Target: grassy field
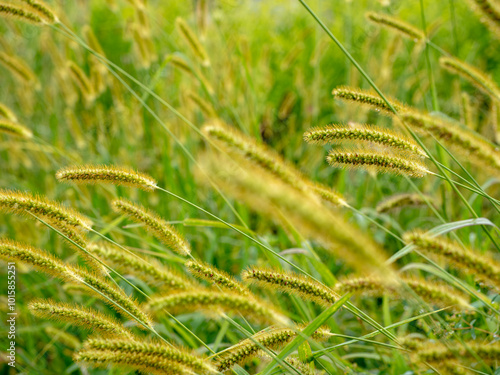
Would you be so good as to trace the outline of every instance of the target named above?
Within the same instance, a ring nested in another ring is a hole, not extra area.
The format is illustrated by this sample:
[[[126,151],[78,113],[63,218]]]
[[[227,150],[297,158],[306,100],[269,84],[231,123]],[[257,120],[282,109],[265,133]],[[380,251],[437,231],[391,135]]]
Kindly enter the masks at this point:
[[[401,1],[239,0],[208,1],[104,0],[70,1],[0,0],[0,281],[1,341],[0,374],[316,374],[500,374],[500,245],[499,228],[500,134],[498,129],[500,98],[500,3],[496,0]]]

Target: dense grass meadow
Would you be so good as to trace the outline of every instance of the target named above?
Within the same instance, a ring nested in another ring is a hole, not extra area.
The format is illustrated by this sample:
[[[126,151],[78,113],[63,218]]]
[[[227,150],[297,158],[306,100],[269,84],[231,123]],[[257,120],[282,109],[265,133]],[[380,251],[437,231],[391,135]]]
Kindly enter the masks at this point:
[[[233,374],[237,375],[304,374],[500,374],[500,128],[500,0],[401,1],[397,0],[202,0],[180,1],[138,0],[0,0],[0,374]]]

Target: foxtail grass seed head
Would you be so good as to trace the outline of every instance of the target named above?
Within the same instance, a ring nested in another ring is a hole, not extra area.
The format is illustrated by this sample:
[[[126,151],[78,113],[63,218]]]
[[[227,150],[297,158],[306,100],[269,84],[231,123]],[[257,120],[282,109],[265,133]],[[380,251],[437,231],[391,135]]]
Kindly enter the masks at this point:
[[[369,12],[366,15],[367,19],[376,24],[387,28],[400,34],[405,37],[417,42],[424,40],[425,36],[423,32],[412,25],[397,18],[393,17],[381,13]]]
[[[257,323],[266,324],[278,324],[283,325],[289,323],[289,319],[272,307],[247,295],[242,295],[231,292],[201,291],[189,291],[187,292],[177,292],[162,296],[153,296],[147,303],[145,307],[148,311],[161,313],[163,309],[174,315],[188,313],[196,311],[203,311],[215,317],[220,313],[224,313],[241,314],[244,318]]]
[[[291,294],[297,295],[301,298],[319,303],[323,305],[332,304],[340,297],[336,293],[323,285],[305,276],[299,275],[289,272],[254,267],[243,272],[242,277],[245,281],[258,284],[262,287],[276,289]]]
[[[382,152],[363,152],[336,150],[330,152],[327,157],[327,161],[330,165],[339,167],[360,169],[371,170],[378,173],[390,172],[399,175],[406,175],[412,177],[420,178],[425,176],[430,172],[422,162],[403,156],[394,156],[390,154]]]
[[[199,58],[203,66],[207,67],[210,66],[210,61],[206,52],[204,48],[199,40],[193,31],[189,26],[184,19],[178,17],[176,20],[176,25],[179,31],[190,47],[195,55]]]
[[[17,118],[13,111],[8,107],[2,103],[0,103],[0,119],[5,119],[15,123],[17,123]]]
[[[26,4],[26,8],[33,11],[36,14],[42,19],[44,23],[49,24],[53,24],[59,22],[58,18],[55,14],[50,8],[49,6],[42,1],[38,0],[19,0]]]
[[[350,124],[346,126],[340,125],[330,125],[326,127],[318,128],[314,128],[304,133],[304,139],[307,143],[316,144],[338,143],[344,141],[363,141],[377,144],[398,150],[410,152],[420,157],[427,157],[427,154],[413,141],[400,134],[383,129],[368,125],[354,124]]]
[[[250,359],[265,353],[261,347],[271,350],[278,350],[293,340],[297,336],[297,332],[302,327],[296,327],[295,329],[287,328],[280,328],[270,327],[272,328],[258,332],[251,337],[240,342],[229,348],[216,357],[215,362],[217,370],[223,372],[230,370],[236,365],[242,365]],[[311,338],[315,340],[325,340],[329,333],[326,329],[321,328],[314,332]]]
[[[123,316],[130,319],[129,313],[133,314],[136,318],[149,327],[153,327],[150,317],[142,310],[134,299],[125,294],[123,290],[113,284],[110,283],[97,274],[78,269],[78,273],[76,280],[88,286],[94,293],[97,297],[102,299]],[[140,324],[138,328],[143,328]],[[106,298],[107,296],[111,301]],[[119,306],[115,305],[116,302]]]
[[[8,3],[0,2],[0,16],[9,18],[13,18],[30,23],[35,24],[42,25],[46,22],[37,14],[31,10],[24,6],[19,6]]]
[[[500,89],[496,83],[482,71],[468,64],[453,57],[446,56],[442,56],[439,60],[441,66],[451,72],[457,74],[471,83],[488,96],[492,97],[495,101],[500,101]]]
[[[418,194],[397,194],[387,198],[378,204],[377,204],[376,208],[377,213],[385,213],[407,207],[411,207],[422,206],[426,204],[425,198],[431,201],[433,200],[429,197],[422,196]]]
[[[420,251],[434,259],[443,261],[457,269],[468,274],[473,275],[476,279],[481,281],[500,290],[500,262],[495,259],[489,254],[482,254],[463,247],[459,243],[442,238],[435,237],[425,232],[417,230],[417,231],[408,232],[404,234],[403,238],[406,243],[413,243]]]
[[[74,281],[77,277],[77,271],[70,266],[64,263],[59,259],[44,251],[24,244],[6,239],[0,238],[0,258],[9,261],[17,261],[28,265],[38,270],[57,278],[67,281]]]
[[[461,128],[456,124],[449,121],[426,114],[415,111],[408,111],[400,114],[401,119],[414,130],[421,133],[428,133],[444,143],[446,145],[469,157],[469,160],[480,167],[486,167],[490,170],[500,174],[500,153],[495,147],[475,133],[467,129]]]
[[[334,89],[332,92],[334,98],[363,105],[365,105],[378,112],[392,116],[394,113],[384,100],[375,93],[369,91],[343,86]],[[397,112],[404,110],[407,106],[393,99],[389,99],[390,103]]]
[[[497,363],[500,356],[500,342],[496,341],[491,343],[476,341],[452,342],[445,344],[434,341],[424,342],[412,357],[415,362],[426,362],[437,366],[442,363],[447,361],[454,360],[467,364],[480,358],[482,362],[491,365]]]
[[[28,128],[24,126],[13,121],[2,119],[0,119],[0,133],[5,133],[11,135],[17,136],[23,138],[28,138],[26,139],[32,138],[33,134]]]
[[[71,76],[74,82],[79,89],[86,103],[90,103],[94,101],[96,94],[95,96],[94,88],[90,80],[82,69],[73,61],[68,61],[68,68]]]
[[[25,61],[23,61],[20,57],[8,54],[0,51],[0,63],[4,65],[12,74],[22,82],[26,84],[33,85],[33,83],[37,89],[39,85],[37,76],[35,74]]]
[[[479,18],[479,19],[485,26],[489,28],[496,38],[499,39],[500,37],[500,7],[496,0],[468,0],[468,5],[472,8]]]
[[[186,267],[190,273],[199,278],[203,279],[216,285],[222,288],[227,290],[231,290],[242,295],[248,294],[248,289],[235,280],[232,276],[221,270],[217,269],[217,268],[206,263],[199,261],[191,260],[185,263]]]
[[[126,329],[117,321],[109,315],[105,314],[93,309],[76,305],[72,305],[65,303],[57,303],[51,300],[36,300],[29,303],[28,307],[34,315],[39,317],[72,324],[72,325],[81,326],[91,331],[97,331],[101,334],[128,338],[132,337],[131,333]]]
[[[156,343],[144,341],[139,341],[127,339],[89,339],[84,344],[84,350],[108,351],[116,353],[118,355],[142,355],[150,357],[156,357],[161,362],[163,361],[175,363],[200,374],[207,374],[214,373],[215,369],[203,358],[190,352],[185,349],[172,346],[167,346],[161,343]]]
[[[136,222],[144,224],[149,231],[165,245],[181,255],[189,255],[191,251],[189,243],[170,225],[157,215],[136,204],[123,199],[117,199],[112,202],[113,209],[118,213],[126,215]]]
[[[306,189],[302,174],[288,163],[279,155],[273,150],[255,141],[254,139],[219,121],[215,120],[203,126],[202,131],[210,140],[214,141],[223,148],[229,151],[235,152],[287,183],[293,187],[302,190]]]
[[[61,181],[82,184],[91,184],[106,183],[116,185],[121,185],[139,188],[147,191],[151,191],[157,189],[157,182],[149,176],[124,167],[91,165],[82,165],[80,166],[70,167],[59,170],[56,174],[56,178]]]
[[[348,205],[348,204],[341,194],[337,192],[326,186],[322,185],[318,183],[312,183],[308,185],[311,190],[324,201],[328,202],[336,206],[344,207]]]
[[[386,280],[376,277],[347,278],[339,281],[334,287],[334,291],[340,294],[351,293],[363,296],[380,297],[388,294],[396,298],[403,299],[410,294],[404,289],[408,287],[420,298],[427,303],[443,308],[452,306],[455,311],[471,310],[467,296],[452,288],[446,284],[415,277],[404,276],[399,280]]]
[[[128,253],[121,249],[109,245],[105,243],[91,243],[87,246],[87,250],[99,257],[109,265],[115,269],[132,275],[152,285],[158,286],[162,290],[185,290],[197,287],[193,282],[186,277],[174,271],[160,263],[155,259],[151,257],[139,257]]]
[[[74,358],[75,361],[89,366],[106,369],[111,365],[127,370],[134,369],[145,373],[149,373],[157,375],[192,375],[195,373],[192,370],[175,362],[163,359],[162,357],[155,355],[145,355],[141,353],[126,353],[114,351],[102,350],[86,350],[85,349],[77,352]]]
[[[44,198],[40,196],[35,196],[28,193],[0,189],[0,210],[30,217],[29,213],[46,220],[57,228],[65,229],[69,227],[78,230],[91,230],[92,222],[74,210],[64,207],[58,203]]]

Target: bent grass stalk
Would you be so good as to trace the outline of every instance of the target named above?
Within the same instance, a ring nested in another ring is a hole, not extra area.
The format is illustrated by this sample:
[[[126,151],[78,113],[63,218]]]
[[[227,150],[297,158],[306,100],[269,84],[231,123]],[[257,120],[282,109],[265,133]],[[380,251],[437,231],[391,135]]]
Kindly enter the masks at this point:
[[[12,122],[17,123],[17,118],[13,111],[8,107],[2,103],[0,103],[0,118],[2,118],[2,117]]]

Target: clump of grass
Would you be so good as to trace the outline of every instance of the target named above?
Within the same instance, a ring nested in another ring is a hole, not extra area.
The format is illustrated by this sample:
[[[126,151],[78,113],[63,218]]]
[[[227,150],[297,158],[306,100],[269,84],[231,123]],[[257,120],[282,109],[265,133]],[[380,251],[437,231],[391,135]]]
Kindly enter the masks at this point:
[[[497,101],[500,101],[500,89],[496,83],[483,72],[476,68],[456,58],[447,56],[442,56],[439,60],[441,66],[451,72],[459,75],[475,86],[486,95]]]
[[[170,225],[165,221],[155,214],[138,205],[123,199],[117,199],[112,202],[112,206],[115,211],[119,213],[127,216],[139,223],[144,224],[148,231],[149,231],[164,244],[180,255],[189,255],[191,251],[189,243]]]
[[[364,152],[337,150],[332,150],[327,157],[327,162],[333,166],[370,170],[383,173],[388,172],[400,175],[405,175],[420,178],[425,176],[430,173],[424,164],[417,160],[409,157],[399,156],[394,156],[386,152]]]
[[[423,32],[412,25],[397,18],[389,16],[385,14],[372,12],[367,12],[366,16],[368,20],[378,25],[380,25],[398,33],[403,36],[417,42],[421,41],[425,39],[425,35]]]
[[[354,124],[349,124],[348,126],[338,125],[331,125],[324,127],[311,129],[304,133],[304,140],[311,144],[319,144],[336,143],[344,141],[360,141],[373,143],[395,149],[396,150],[407,151],[421,157],[427,157],[426,153],[413,141],[401,135],[391,131],[368,125]]]
[[[195,311],[202,311],[217,316],[219,312],[241,314],[244,318],[257,323],[268,324],[286,324],[290,321],[283,314],[271,306],[248,296],[232,292],[201,291],[176,292],[161,296],[154,296],[146,303],[145,307],[148,311],[155,312],[160,312],[164,309],[173,314],[182,314]]]
[[[33,134],[30,129],[14,121],[8,120],[0,119],[0,132],[16,136],[27,139],[32,138]]]
[[[332,304],[339,299],[338,294],[321,284],[305,276],[295,274],[290,272],[254,267],[243,272],[242,276],[244,280],[269,288],[276,289],[291,294],[298,295],[300,298],[313,301],[323,305]]]
[[[294,329],[288,328],[272,328],[261,331],[229,348],[216,357],[215,362],[217,370],[223,372],[230,370],[236,365],[242,365],[250,359],[265,353],[261,347],[272,350],[278,350],[294,339],[297,335],[297,330],[301,330],[299,326]],[[311,338],[315,340],[323,340],[327,338],[330,331],[320,328],[311,335]]]
[[[151,191],[157,189],[157,182],[151,177],[128,168],[123,167],[109,166],[82,165],[82,166],[69,167],[59,170],[56,174],[56,178],[61,181],[82,184],[90,184],[105,183],[117,185],[122,185],[132,187],[136,187],[147,191]]]
[[[139,307],[134,300],[126,295],[123,290],[109,283],[97,275],[76,267],[69,265],[54,257],[44,251],[9,240],[0,240],[0,257],[5,260],[22,262],[50,275],[66,282],[76,282],[86,285],[97,297],[102,299],[113,307],[120,313],[128,317],[130,313],[137,317],[141,322],[152,328],[152,324],[149,318]]]
[[[406,193],[393,195],[387,198],[378,204],[377,204],[376,208],[377,213],[385,213],[391,211],[400,209],[405,207],[409,207],[422,206],[426,204],[426,199],[431,201],[431,198],[418,194]]]
[[[29,303],[28,307],[34,315],[44,318],[69,323],[73,325],[84,327],[91,331],[96,331],[103,335],[120,336],[129,338],[133,335],[117,321],[109,315],[105,314],[93,309],[65,303],[57,303],[51,300],[36,300]]]
[[[417,230],[405,233],[403,237],[407,243],[413,243],[421,251],[425,254],[435,259],[446,262],[459,270],[471,275],[491,286],[495,287],[500,290],[500,263],[491,256],[487,254],[482,254],[463,247],[456,242],[436,237],[423,231]]]
[[[189,272],[195,276],[215,284],[223,289],[230,290],[242,295],[248,294],[248,289],[235,280],[235,279],[225,272],[214,267],[204,262],[199,261],[195,260],[191,260],[187,262],[186,261],[185,265]]]
[[[117,248],[104,243],[90,243],[87,247],[88,251],[94,254],[111,266],[119,271],[129,273],[140,279],[158,287],[163,290],[183,290],[195,288],[195,284],[186,277],[162,264],[152,257],[141,257],[135,256]]]

